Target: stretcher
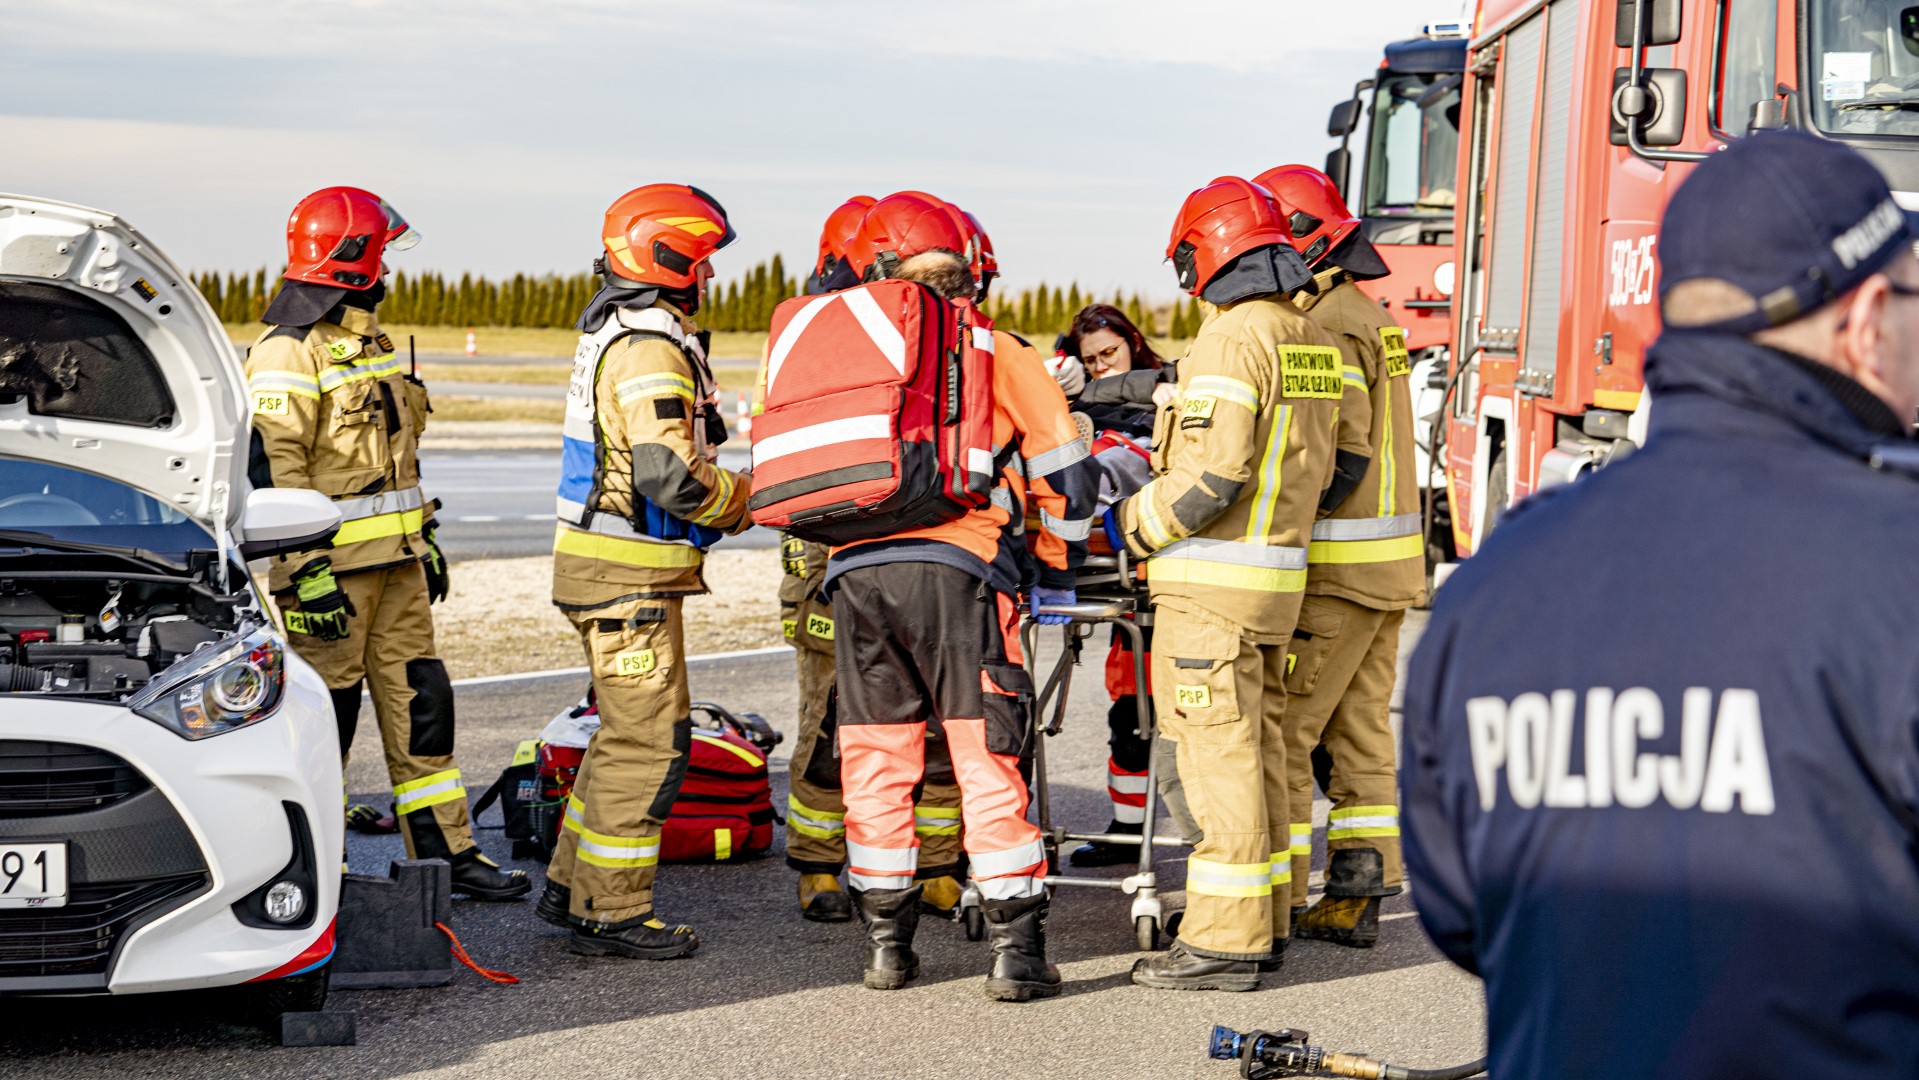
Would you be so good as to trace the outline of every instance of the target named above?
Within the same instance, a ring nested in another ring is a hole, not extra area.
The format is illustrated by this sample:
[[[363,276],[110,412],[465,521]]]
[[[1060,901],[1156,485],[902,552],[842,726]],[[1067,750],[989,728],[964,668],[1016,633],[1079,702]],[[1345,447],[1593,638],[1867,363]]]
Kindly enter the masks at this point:
[[[1152,615],[1146,592],[1127,554],[1123,552],[1091,555],[1079,572],[1076,603],[1041,608],[1043,613],[1070,617],[1062,627],[1063,646],[1042,677],[1037,643],[1042,626],[1029,617],[1021,626],[1025,661],[1037,692],[1029,715],[1028,745],[1033,749],[1033,799],[1047,859],[1046,885],[1113,889],[1133,897],[1129,912],[1139,950],[1156,950],[1166,925],[1153,858],[1154,847],[1187,847],[1182,837],[1157,835],[1159,754],[1150,755],[1141,833],[1075,832],[1053,821],[1045,741],[1062,730],[1073,681],[1085,641],[1103,624],[1128,638],[1133,665],[1139,733],[1150,745],[1157,734],[1146,669],[1147,653],[1144,628],[1151,625]],[[1120,878],[1060,874],[1060,852],[1063,844],[1093,841],[1138,846],[1139,858],[1135,871]],[[960,900],[960,919],[970,940],[981,940],[985,927],[978,886],[969,881]]]

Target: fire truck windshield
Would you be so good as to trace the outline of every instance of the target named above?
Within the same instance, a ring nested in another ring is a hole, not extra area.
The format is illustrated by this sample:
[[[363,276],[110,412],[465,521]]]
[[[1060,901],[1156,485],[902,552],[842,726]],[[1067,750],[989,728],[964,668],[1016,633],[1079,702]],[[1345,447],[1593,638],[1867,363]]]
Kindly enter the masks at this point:
[[[1451,218],[1454,202],[1460,96],[1458,74],[1385,74],[1379,80],[1375,90],[1365,174],[1363,217],[1412,217]]]
[[[1898,0],[1813,0],[1808,9],[1808,65],[1811,81],[1807,89],[1815,122],[1825,131],[1840,135],[1919,136],[1919,8]]]

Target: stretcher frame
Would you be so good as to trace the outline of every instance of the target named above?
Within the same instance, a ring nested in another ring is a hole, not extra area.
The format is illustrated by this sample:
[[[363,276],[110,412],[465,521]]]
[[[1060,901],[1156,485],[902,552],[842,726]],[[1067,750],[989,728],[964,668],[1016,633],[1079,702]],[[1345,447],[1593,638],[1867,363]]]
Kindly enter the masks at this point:
[[[1141,833],[1074,832],[1053,822],[1045,740],[1062,731],[1074,673],[1085,641],[1099,625],[1112,625],[1131,645],[1139,733],[1151,748],[1157,743],[1157,725],[1147,679],[1147,651],[1143,627],[1151,625],[1152,611],[1125,551],[1111,556],[1090,556],[1078,576],[1076,603],[1041,607],[1042,614],[1069,616],[1062,628],[1064,647],[1041,682],[1037,646],[1040,623],[1025,617],[1021,631],[1026,668],[1037,690],[1028,718],[1027,737],[1033,753],[1033,789],[1040,833],[1047,855],[1046,885],[1112,889],[1133,897],[1129,912],[1139,950],[1155,951],[1168,921],[1161,902],[1153,855],[1155,847],[1188,847],[1183,837],[1155,835],[1158,806],[1158,755],[1150,752]],[[1060,874],[1059,850],[1067,841],[1138,845],[1139,857],[1134,872],[1120,878]],[[978,886],[969,880],[961,896],[959,915],[970,941],[984,936],[984,918]]]

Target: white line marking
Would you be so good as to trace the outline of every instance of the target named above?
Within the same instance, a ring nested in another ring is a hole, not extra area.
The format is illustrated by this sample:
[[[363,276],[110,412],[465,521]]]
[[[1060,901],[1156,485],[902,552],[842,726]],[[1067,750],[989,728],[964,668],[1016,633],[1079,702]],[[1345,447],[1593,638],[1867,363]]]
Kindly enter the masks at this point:
[[[574,667],[530,672],[468,678],[452,681],[454,687],[484,685],[551,678],[588,675],[588,669],[584,667]],[[782,645],[761,648],[696,655],[685,658],[688,664],[734,659],[741,659],[792,652],[793,646]]]
[[[521,515],[520,520],[529,521],[548,521],[553,520],[555,515],[550,514],[533,514]]]
[[[466,515],[453,518],[454,521],[469,522],[497,522],[501,520],[499,516],[495,515]]]

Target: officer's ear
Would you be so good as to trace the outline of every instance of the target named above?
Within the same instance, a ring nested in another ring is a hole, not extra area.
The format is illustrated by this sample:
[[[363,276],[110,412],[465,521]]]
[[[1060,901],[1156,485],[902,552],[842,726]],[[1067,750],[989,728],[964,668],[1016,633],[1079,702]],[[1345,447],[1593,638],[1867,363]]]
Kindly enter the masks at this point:
[[[1850,294],[1836,302],[1841,311],[1834,330],[1836,338],[1830,361],[1835,367],[1881,398],[1887,397],[1887,367],[1895,359],[1887,354],[1899,335],[1889,333],[1884,320],[1898,316],[1897,304],[1886,273],[1877,273],[1870,276]]]

